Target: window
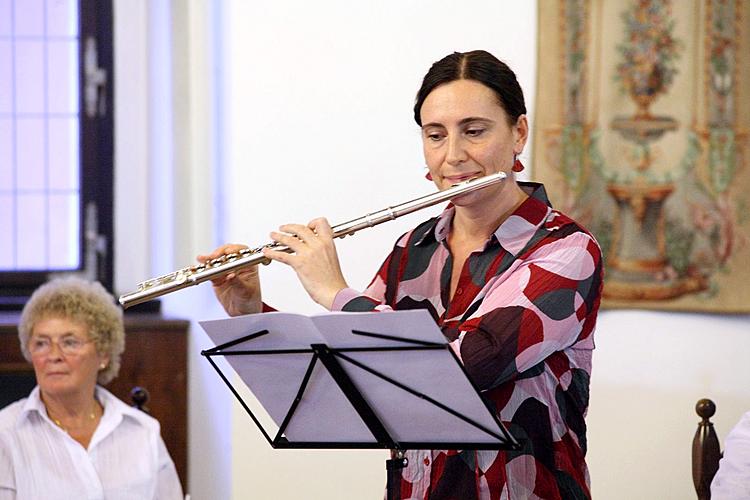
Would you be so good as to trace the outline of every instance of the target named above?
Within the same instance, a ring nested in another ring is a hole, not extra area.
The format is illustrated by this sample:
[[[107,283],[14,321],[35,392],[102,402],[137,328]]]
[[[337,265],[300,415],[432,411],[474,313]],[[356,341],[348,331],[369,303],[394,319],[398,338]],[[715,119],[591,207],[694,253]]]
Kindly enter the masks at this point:
[[[20,305],[34,288],[45,281],[51,273],[76,272],[101,281],[111,290],[112,280],[113,115],[112,110],[112,7],[110,1],[78,0],[0,0],[0,300],[2,304]]]

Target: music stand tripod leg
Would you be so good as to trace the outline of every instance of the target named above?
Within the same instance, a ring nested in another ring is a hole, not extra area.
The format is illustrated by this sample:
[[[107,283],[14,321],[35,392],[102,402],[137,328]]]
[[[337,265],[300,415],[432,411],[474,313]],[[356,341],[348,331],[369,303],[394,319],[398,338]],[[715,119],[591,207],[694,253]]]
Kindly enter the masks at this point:
[[[401,500],[400,487],[401,469],[405,468],[408,464],[408,461],[403,450],[394,450],[392,453],[392,458],[386,460],[387,480],[387,500]]]

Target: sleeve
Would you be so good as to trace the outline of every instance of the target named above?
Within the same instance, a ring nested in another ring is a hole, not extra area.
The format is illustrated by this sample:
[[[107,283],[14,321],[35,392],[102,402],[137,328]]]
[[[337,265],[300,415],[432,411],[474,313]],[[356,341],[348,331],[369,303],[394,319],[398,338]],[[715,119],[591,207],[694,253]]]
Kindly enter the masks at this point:
[[[156,494],[156,500],[184,500],[181,484],[174,464],[160,435],[158,438],[158,472]]]
[[[716,500],[750,498],[750,412],[744,414],[738,423],[727,435],[723,457],[720,461],[718,471],[711,484],[711,499]]]
[[[518,377],[520,373],[530,370],[556,352],[582,341],[580,348],[593,348],[592,334],[600,300],[602,284],[601,252],[595,240],[586,232],[577,231],[537,247],[496,279],[489,287],[481,303],[468,319],[458,325],[458,332],[449,333],[448,338],[455,338],[451,345],[463,362],[469,374],[480,389],[487,390]]]
[[[262,302],[262,313],[271,312],[275,312],[278,310],[273,307],[269,305],[264,302]]]
[[[13,462],[5,440],[0,436],[0,500],[15,500],[16,496],[16,487],[15,483]]]

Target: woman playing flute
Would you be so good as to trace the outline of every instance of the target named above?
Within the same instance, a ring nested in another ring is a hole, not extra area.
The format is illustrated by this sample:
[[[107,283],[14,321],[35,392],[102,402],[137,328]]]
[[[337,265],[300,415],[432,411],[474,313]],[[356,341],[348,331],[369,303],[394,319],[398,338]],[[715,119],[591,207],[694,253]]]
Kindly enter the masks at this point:
[[[283,224],[270,238],[294,251],[290,254],[265,247],[264,256],[292,267],[312,299],[331,311],[386,311],[421,308],[429,311],[486,400],[515,437],[523,441],[521,451],[408,450],[408,465],[401,473],[400,490],[401,498],[448,499],[591,498],[586,461],[586,425],[594,330],[601,295],[602,267],[600,248],[594,238],[575,221],[552,208],[542,185],[517,181],[514,174],[524,169],[518,159],[527,141],[529,128],[523,94],[512,69],[485,51],[450,54],[431,66],[417,94],[413,117],[420,127],[429,177],[441,190],[463,181],[503,171],[509,180],[454,199],[440,216],[425,221],[399,238],[367,289],[360,292],[349,287],[341,271],[329,223],[321,217],[306,224]],[[263,304],[256,266],[213,281],[217,297],[231,316],[272,310]],[[224,245],[208,255],[198,257],[201,262],[240,250],[241,245]]]

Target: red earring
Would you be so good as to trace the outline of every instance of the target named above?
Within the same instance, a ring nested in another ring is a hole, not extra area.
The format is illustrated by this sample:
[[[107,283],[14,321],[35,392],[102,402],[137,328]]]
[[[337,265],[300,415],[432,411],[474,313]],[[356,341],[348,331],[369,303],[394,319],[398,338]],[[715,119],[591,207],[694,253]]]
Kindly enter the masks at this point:
[[[427,172],[425,176],[425,179],[429,181],[432,181],[433,179],[431,175],[431,173]]]
[[[515,172],[519,172],[523,171],[525,167],[524,166],[516,157],[513,165],[511,169]]]

